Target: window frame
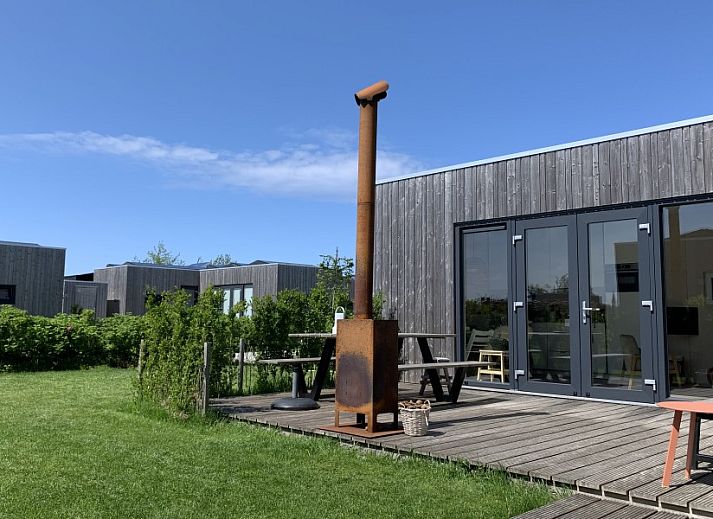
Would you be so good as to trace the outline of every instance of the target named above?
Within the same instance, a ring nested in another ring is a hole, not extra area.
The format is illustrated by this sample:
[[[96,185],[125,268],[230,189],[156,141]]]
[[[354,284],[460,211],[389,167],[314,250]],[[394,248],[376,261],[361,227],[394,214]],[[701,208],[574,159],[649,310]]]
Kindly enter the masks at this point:
[[[6,299],[0,299],[0,305],[10,305],[15,306],[16,302],[16,285],[2,284],[0,286],[0,290],[4,289],[8,290],[9,297]]]

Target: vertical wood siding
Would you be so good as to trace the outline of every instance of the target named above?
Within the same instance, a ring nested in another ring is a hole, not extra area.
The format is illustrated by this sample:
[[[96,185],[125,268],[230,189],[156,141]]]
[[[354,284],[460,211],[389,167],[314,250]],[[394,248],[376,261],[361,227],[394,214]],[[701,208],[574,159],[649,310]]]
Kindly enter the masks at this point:
[[[71,313],[75,305],[83,309],[88,309],[93,310],[96,318],[104,318],[107,314],[107,297],[108,287],[106,283],[102,283],[87,281],[65,280],[62,305],[62,312],[67,313]]]
[[[15,285],[15,306],[34,315],[52,316],[61,312],[65,261],[65,249],[14,244],[0,244],[0,285]]]
[[[136,265],[122,265],[95,270],[94,281],[102,283],[106,283],[108,287],[107,294],[107,300],[118,300],[120,314],[130,313],[134,315],[143,315],[145,311],[145,302],[146,292],[148,288],[161,292],[187,286],[193,286],[198,287],[200,283],[200,274],[198,270],[153,267]]]
[[[697,124],[520,157],[383,183],[377,185],[375,234],[379,245],[375,249],[375,289],[385,295],[385,317],[390,313],[398,317],[401,331],[455,333],[454,241],[454,223],[531,215],[713,192],[713,122]],[[455,345],[452,339],[435,345],[436,353],[453,358]],[[405,351],[406,360],[418,360],[418,351],[411,347]]]

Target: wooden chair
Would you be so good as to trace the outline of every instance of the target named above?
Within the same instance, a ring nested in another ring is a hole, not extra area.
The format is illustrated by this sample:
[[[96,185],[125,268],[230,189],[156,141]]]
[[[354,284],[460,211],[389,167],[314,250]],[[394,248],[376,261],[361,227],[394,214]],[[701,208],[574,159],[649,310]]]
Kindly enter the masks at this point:
[[[493,330],[484,330],[472,329],[469,339],[465,349],[465,356],[463,360],[469,360],[471,354],[474,349],[478,350],[488,348],[490,339],[493,334]]]
[[[634,381],[641,378],[641,352],[635,337],[629,334],[620,334],[620,345],[624,354],[625,354],[626,372],[629,378],[628,389],[632,389],[634,386]]]
[[[669,354],[668,359],[668,373],[669,377],[675,377],[676,383],[678,387],[682,387],[682,381],[680,372],[677,360]]]
[[[620,337],[620,342],[622,349],[627,355],[626,366],[629,377],[628,389],[632,389],[635,378],[641,378],[641,351],[634,336],[623,333]],[[668,373],[669,377],[675,377],[676,385],[681,387],[682,383],[680,371],[678,367],[678,363],[670,354],[668,357]]]

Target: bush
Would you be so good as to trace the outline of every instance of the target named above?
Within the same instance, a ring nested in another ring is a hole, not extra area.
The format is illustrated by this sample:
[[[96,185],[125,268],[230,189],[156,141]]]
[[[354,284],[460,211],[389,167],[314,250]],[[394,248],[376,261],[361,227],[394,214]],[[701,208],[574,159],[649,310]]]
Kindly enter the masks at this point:
[[[105,356],[105,363],[113,367],[125,367],[136,366],[138,359],[139,346],[144,330],[143,317],[131,315],[114,315],[98,321],[98,331],[102,339]]]
[[[234,310],[227,315],[222,312],[222,293],[209,289],[202,293],[194,306],[188,306],[188,294],[181,290],[163,293],[159,301],[151,298],[144,318],[145,344],[144,368],[138,382],[139,397],[150,400],[173,413],[181,415],[189,415],[195,412],[198,403],[203,361],[203,344],[207,341],[212,343],[211,382],[210,392],[211,396],[218,396],[226,390],[225,384],[231,384],[231,379],[221,376],[232,359],[234,334],[239,328],[237,316]]]
[[[0,306],[0,371],[33,371],[75,369],[91,366],[106,364],[123,367],[135,365],[142,331],[142,319],[136,316],[126,315],[110,317],[97,322],[92,312],[86,310],[78,314],[59,314],[55,317],[31,316],[26,312],[11,306]]]
[[[102,342],[92,312],[84,312],[78,315],[60,314],[52,318],[37,316],[31,316],[24,311],[10,306],[1,306],[0,311],[0,368],[4,371],[28,371],[74,369],[84,366],[91,366],[104,363],[105,359]]]

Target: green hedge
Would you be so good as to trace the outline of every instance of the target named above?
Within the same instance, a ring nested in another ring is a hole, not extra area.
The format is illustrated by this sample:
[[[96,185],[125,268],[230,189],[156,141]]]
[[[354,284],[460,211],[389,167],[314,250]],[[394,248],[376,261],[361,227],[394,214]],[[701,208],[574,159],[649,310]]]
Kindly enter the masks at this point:
[[[114,316],[97,322],[91,312],[86,311],[78,315],[72,314],[59,314],[54,317],[31,316],[26,312],[10,306],[0,306],[0,371],[33,371],[75,369],[82,367],[108,364],[123,367],[135,365],[143,326],[142,320],[134,316]]]

